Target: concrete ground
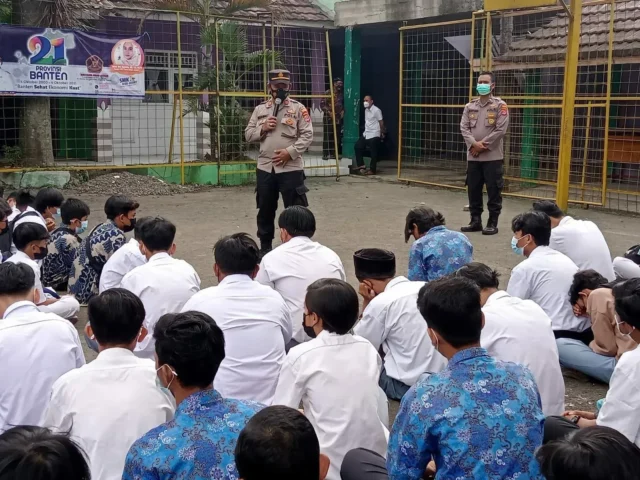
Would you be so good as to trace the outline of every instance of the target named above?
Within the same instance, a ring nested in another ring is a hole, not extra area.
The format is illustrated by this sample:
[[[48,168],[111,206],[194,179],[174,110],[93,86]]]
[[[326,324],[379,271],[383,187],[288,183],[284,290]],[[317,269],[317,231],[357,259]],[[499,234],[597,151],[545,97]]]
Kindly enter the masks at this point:
[[[466,193],[409,186],[360,177],[344,177],[338,182],[331,178],[308,179],[310,205],[317,218],[318,229],[315,239],[335,250],[342,259],[350,282],[357,287],[353,268],[352,255],[355,250],[365,247],[378,247],[392,250],[397,256],[398,274],[406,275],[409,246],[404,243],[404,223],[406,214],[411,207],[422,204],[427,205],[443,213],[450,228],[457,229],[468,222],[468,214],[461,210],[467,202]],[[243,231],[256,235],[254,186],[232,188],[217,188],[190,194],[158,197],[141,197],[139,216],[158,215],[168,218],[178,226],[176,257],[186,260],[196,268],[202,280],[203,287],[214,285],[212,248],[216,240],[222,235]],[[501,285],[506,288],[511,269],[522,260],[511,252],[510,243],[512,235],[509,226],[513,216],[531,208],[531,201],[510,198],[505,199],[499,234],[489,238],[476,233],[469,236],[475,248],[474,258],[496,268],[502,274]],[[610,214],[594,210],[572,209],[569,214],[592,220],[599,225],[609,243],[612,255],[620,255],[630,246],[638,243],[637,233],[640,229],[640,218]],[[566,408],[593,410],[597,400],[606,396],[606,386],[586,381],[566,378],[567,392]],[[83,195],[93,211],[90,227],[103,220],[103,206],[106,198]],[[82,329],[86,321],[86,309],[83,308],[78,328]],[[397,404],[391,404],[392,418],[396,415]],[[87,351],[87,360],[95,358],[95,353]]]

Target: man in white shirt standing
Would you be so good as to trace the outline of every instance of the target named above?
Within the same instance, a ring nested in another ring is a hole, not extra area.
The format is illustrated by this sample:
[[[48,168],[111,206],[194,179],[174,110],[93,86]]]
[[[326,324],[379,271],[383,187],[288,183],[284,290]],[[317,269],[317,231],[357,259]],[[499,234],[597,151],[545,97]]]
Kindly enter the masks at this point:
[[[533,209],[547,214],[550,218],[552,230],[549,246],[567,256],[577,265],[580,270],[595,270],[609,281],[616,279],[609,247],[603,235],[595,223],[583,220],[577,220],[565,214],[554,201],[544,200],[533,202]]]
[[[365,174],[371,174],[375,175],[377,172],[377,163],[381,148],[382,139],[385,137],[386,131],[381,110],[373,104],[373,98],[369,95],[364,97],[363,107],[364,105],[365,127],[363,136],[359,138],[354,147],[355,151],[356,161],[357,168]],[[364,162],[363,158],[366,148],[369,148],[371,160],[369,171],[365,170]]]
[[[308,208],[300,206],[293,206],[284,210],[281,214],[278,221],[280,232],[281,245],[263,257],[256,279],[260,283],[270,286],[282,295],[290,310],[293,327],[293,338],[288,346],[287,350],[293,346],[309,340],[302,327],[304,299],[309,285],[322,278],[346,279],[343,265],[338,255],[330,249],[318,243],[311,240],[316,230],[316,221],[314,215]]]
[[[119,288],[124,277],[128,273],[138,266],[144,265],[147,261],[146,257],[141,253],[140,246],[140,232],[143,224],[149,217],[137,219],[134,231],[134,237],[114,253],[107,261],[103,268],[100,276],[99,289],[100,293],[112,288]]]
[[[150,430],[173,418],[175,408],[169,396],[157,387],[155,365],[151,360],[137,358],[133,353],[136,344],[148,334],[143,325],[145,311],[141,300],[129,291],[122,289],[112,289],[91,299],[87,307],[90,324],[87,328],[88,337],[95,337],[99,347],[99,355],[93,362],[65,374],[54,383],[48,408],[45,418],[45,426],[61,432],[67,432],[86,452],[91,470],[91,479],[115,480],[121,478],[127,452],[133,443]]]
[[[588,344],[593,338],[589,318],[575,315],[567,293],[572,285],[574,276],[579,269],[569,257],[549,247],[551,232],[551,223],[547,213],[531,211],[516,216],[512,221],[512,229],[514,236],[511,242],[512,250],[518,255],[527,257],[512,270],[507,289],[508,294],[525,300],[530,299],[539,305],[550,318],[556,338],[573,338]]]
[[[559,362],[559,354],[552,328],[551,320],[543,310],[535,302],[510,296],[507,292],[499,290],[499,273],[482,263],[471,262],[457,271],[455,275],[471,279],[480,289],[481,302],[485,323],[481,333],[481,346],[487,350],[490,355],[500,360],[522,364],[528,368],[534,376],[541,397],[543,414],[548,415],[561,415],[564,411],[565,386]]]
[[[214,388],[224,397],[255,401],[269,406],[272,402],[282,364],[285,358],[285,346],[292,338],[292,324],[289,310],[282,296],[271,288],[254,281],[259,269],[259,249],[255,241],[246,233],[238,233],[219,239],[214,248],[214,273],[219,282],[218,286],[205,289],[195,294],[184,306],[181,312],[194,311],[205,313],[213,318],[225,335],[225,356],[215,377]]]
[[[165,314],[180,312],[187,301],[200,290],[200,279],[193,267],[183,260],[179,260],[172,257],[176,250],[174,242],[176,231],[176,226],[162,217],[148,218],[142,226],[140,233],[140,249],[147,259],[147,263],[134,269],[123,277],[121,287],[134,293],[142,300],[146,314],[144,324],[149,334],[137,344],[134,352],[138,357],[151,359],[155,358],[155,344],[152,333],[158,320]]]
[[[32,269],[27,265],[8,262],[0,265],[0,338],[0,433],[15,425],[27,425],[42,426],[50,397],[51,387],[58,378],[73,369],[83,366],[86,362],[77,332],[70,322],[54,314],[39,311],[35,304],[35,276]]]
[[[354,329],[354,333],[369,340],[378,352],[381,347],[384,354],[384,365],[378,383],[389,399],[400,400],[421,375],[440,372],[447,364],[446,358],[436,351],[428,336],[424,320],[417,307],[418,292],[426,283],[409,280],[402,276],[396,277],[396,260],[393,253],[385,250],[372,248],[357,251],[354,255],[355,274],[360,284],[359,292],[363,299],[363,308],[362,317]]]

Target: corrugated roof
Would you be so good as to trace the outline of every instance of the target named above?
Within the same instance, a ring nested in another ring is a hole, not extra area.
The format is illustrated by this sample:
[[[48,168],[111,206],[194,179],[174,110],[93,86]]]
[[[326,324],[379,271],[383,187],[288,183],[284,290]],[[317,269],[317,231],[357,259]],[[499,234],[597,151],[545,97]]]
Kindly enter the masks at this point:
[[[550,19],[546,24],[522,38],[512,43],[506,54],[494,59],[496,66],[512,63],[536,63],[563,60],[566,54],[568,29],[568,20],[567,13],[563,12]],[[600,59],[606,59],[608,55],[610,7],[604,4],[583,7],[581,27],[580,54],[581,61],[596,61]],[[615,57],[640,57],[640,0],[617,1],[615,7],[613,48]]]

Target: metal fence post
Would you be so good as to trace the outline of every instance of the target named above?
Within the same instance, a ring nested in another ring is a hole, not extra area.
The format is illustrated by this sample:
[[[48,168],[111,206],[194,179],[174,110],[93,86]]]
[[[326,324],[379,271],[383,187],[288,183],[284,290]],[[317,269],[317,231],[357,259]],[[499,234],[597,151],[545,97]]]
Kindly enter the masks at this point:
[[[180,139],[180,157],[181,179],[181,184],[185,185],[184,145],[184,141],[183,96],[182,60],[181,29],[180,12],[176,13],[177,32],[178,64],[178,78],[179,92],[179,117]]]

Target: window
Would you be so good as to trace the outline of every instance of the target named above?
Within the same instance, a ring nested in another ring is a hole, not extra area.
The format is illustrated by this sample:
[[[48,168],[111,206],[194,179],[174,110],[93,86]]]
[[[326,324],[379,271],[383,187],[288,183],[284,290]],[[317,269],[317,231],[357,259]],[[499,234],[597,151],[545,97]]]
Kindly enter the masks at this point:
[[[145,94],[144,103],[149,103],[172,104],[175,94],[166,92],[178,92],[180,87],[179,83],[178,52],[145,51],[146,62],[145,71]],[[193,87],[194,77],[197,71],[197,53],[193,52],[182,52],[182,85],[184,89]],[[163,93],[152,93],[154,92],[165,92]]]

